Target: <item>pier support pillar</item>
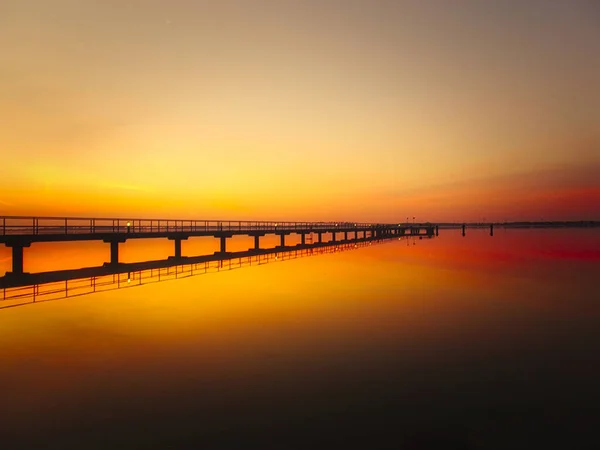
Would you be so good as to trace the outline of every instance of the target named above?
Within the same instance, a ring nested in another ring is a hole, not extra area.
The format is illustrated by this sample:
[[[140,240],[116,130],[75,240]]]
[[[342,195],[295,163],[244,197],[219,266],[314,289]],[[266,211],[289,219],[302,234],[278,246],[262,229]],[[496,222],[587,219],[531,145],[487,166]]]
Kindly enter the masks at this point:
[[[336,242],[336,232],[334,232],[336,231],[332,232],[332,242]]]
[[[492,223],[490,226],[490,236],[492,236],[493,238],[494,232],[494,226]]]
[[[7,243],[6,246],[12,248],[12,272],[8,272],[7,275],[24,275],[23,266],[24,268],[23,259],[23,248],[28,247],[32,244],[28,242],[19,242],[17,243]]]
[[[301,233],[301,245],[305,245],[306,243],[306,233]]]
[[[187,240],[189,236],[179,236],[177,237],[171,237],[167,238],[174,241],[174,256],[171,258],[177,259],[182,259],[181,242],[183,240]]]
[[[462,226],[462,236],[464,237],[466,234],[466,226],[464,223]]]
[[[358,231],[354,231],[354,239],[357,240],[358,238]]]
[[[181,239],[175,239],[174,242],[174,257],[177,258],[181,258]]]
[[[123,239],[113,239],[109,240],[105,240],[102,242],[111,244],[110,245],[110,263],[104,263],[106,264],[115,265],[119,264],[119,243],[123,243],[127,240]]]
[[[322,243],[322,232],[317,232],[318,238],[318,243]]]
[[[281,247],[285,247],[285,234],[282,233],[280,236],[280,245]]]
[[[227,237],[225,236],[221,236],[220,239],[220,252],[222,253],[226,253],[226,241]]]
[[[118,251],[119,242],[117,241],[111,241],[110,244],[110,253],[111,251],[110,259],[110,263],[114,265],[118,264],[119,260]]]
[[[346,230],[344,233],[344,240],[347,241],[348,239],[348,233]]]
[[[254,238],[254,248],[255,250],[259,250],[260,248],[260,237],[259,235],[255,235]]]
[[[436,225],[435,228],[435,235],[438,236],[439,236],[439,226]]]
[[[12,274],[23,274],[23,247],[19,246],[12,246]]]

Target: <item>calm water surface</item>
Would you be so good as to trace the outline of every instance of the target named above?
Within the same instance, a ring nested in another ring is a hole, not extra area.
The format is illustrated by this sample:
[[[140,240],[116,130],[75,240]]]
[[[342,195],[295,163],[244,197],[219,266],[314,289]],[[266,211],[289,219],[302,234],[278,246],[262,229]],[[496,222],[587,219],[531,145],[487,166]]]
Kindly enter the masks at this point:
[[[60,448],[64,449],[225,448],[301,449],[320,448],[459,448],[480,449],[599,448],[600,387],[600,230],[498,230],[493,238],[484,231],[443,231],[435,240],[394,241],[348,251],[273,263],[0,310],[0,439],[3,448]],[[107,245],[34,244],[26,253],[25,270],[34,271],[102,264],[108,255]],[[172,247],[166,243],[137,243],[123,250],[124,259],[167,257]],[[0,272],[9,268],[9,253],[2,248]]]

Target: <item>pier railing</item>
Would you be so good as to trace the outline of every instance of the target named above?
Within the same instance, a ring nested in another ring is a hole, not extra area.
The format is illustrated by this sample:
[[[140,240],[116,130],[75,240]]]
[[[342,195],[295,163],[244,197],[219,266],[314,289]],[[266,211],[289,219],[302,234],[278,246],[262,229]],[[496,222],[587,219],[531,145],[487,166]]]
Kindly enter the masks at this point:
[[[380,227],[389,225],[370,223],[344,222],[292,222],[258,221],[204,220],[169,219],[105,218],[52,217],[2,216],[0,220],[0,235],[83,234],[131,233],[200,232],[216,232],[223,231],[227,232],[260,231],[313,231],[339,229],[360,229]]]

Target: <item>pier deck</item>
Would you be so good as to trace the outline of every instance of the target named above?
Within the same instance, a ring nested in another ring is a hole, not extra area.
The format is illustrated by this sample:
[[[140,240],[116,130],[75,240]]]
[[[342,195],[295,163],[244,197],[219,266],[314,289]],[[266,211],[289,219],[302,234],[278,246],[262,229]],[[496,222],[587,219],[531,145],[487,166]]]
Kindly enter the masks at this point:
[[[196,220],[148,219],[59,217],[41,217],[5,216],[0,218],[0,243],[12,248],[12,271],[6,275],[23,275],[23,249],[37,242],[100,241],[110,244],[110,264],[114,265],[119,264],[119,244],[131,239],[165,238],[174,241],[173,258],[182,259],[181,242],[194,237],[213,237],[220,240],[220,250],[216,255],[223,255],[227,253],[226,243],[228,238],[240,235],[254,237],[254,251],[261,250],[259,238],[271,233],[280,237],[280,245],[276,248],[286,248],[285,237],[291,234],[300,235],[302,245],[306,245],[306,237],[316,235],[317,243],[323,243],[323,234],[332,234],[332,242],[351,242],[369,238],[383,238],[409,235],[414,236],[433,235],[435,228],[431,223],[426,225],[416,224],[409,225],[395,224],[347,222],[286,222],[262,221]]]

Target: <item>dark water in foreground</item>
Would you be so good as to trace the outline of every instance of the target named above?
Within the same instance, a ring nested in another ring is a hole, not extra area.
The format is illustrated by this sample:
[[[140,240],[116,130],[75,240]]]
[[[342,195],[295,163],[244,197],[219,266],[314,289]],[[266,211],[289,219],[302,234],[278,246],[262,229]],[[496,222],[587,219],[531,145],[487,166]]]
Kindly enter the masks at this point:
[[[14,308],[0,309],[0,448],[106,449],[111,448],[254,448],[271,449],[350,448],[530,449],[535,448],[600,448],[600,230],[498,230],[493,238],[483,231],[447,232],[432,240],[394,241],[351,251],[316,256]],[[67,259],[88,258],[74,253],[60,256],[47,251],[32,262],[39,269]]]

